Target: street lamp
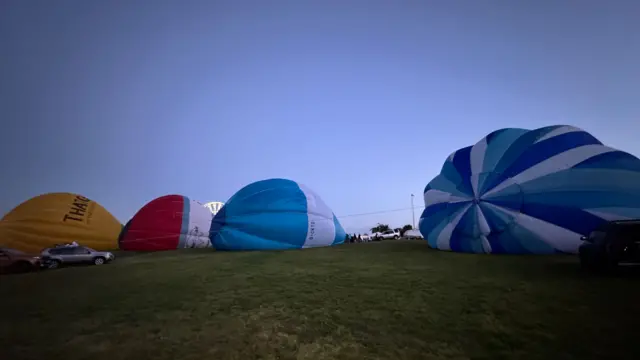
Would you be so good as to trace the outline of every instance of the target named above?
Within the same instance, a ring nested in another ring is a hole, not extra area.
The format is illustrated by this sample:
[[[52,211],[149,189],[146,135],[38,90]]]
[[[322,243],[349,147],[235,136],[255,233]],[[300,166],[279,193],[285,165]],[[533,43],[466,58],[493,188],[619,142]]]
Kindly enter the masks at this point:
[[[414,230],[415,228],[415,221],[414,204],[414,194],[411,194],[411,200],[412,218],[412,226]]]

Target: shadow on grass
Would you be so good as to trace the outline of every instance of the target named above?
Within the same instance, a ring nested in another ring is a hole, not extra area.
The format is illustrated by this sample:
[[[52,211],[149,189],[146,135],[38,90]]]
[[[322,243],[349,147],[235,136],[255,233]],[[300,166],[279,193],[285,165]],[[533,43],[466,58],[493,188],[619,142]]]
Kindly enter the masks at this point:
[[[567,254],[541,255],[486,254],[458,253],[430,248],[425,240],[404,240],[401,247],[387,249],[391,252],[401,252],[403,247],[413,252],[423,253],[427,256],[448,261],[473,262],[486,268],[500,267],[504,271],[528,279],[544,278],[565,279],[611,278],[630,279],[640,278],[640,265],[632,264],[619,266],[608,272],[594,272],[583,268],[577,255]]]
[[[591,278],[600,278],[605,279],[609,278],[630,279],[635,279],[640,278],[640,265],[620,265],[608,271],[595,271],[586,269],[581,266],[579,258],[574,255],[552,255],[543,257],[545,261],[538,263],[538,266],[528,267],[514,267],[510,269],[517,273],[525,276],[535,274],[542,278],[547,278],[551,277],[555,278],[568,279],[582,278],[586,279]],[[535,258],[535,255],[531,255],[530,258]]]

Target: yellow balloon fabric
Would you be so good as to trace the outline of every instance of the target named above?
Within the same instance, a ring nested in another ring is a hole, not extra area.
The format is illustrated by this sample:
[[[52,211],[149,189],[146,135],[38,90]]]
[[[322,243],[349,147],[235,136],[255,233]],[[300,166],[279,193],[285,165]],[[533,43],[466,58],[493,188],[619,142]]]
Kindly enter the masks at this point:
[[[122,227],[119,221],[105,209],[94,201],[79,195],[68,193],[51,193],[35,197],[21,204],[6,215],[0,222],[0,247],[7,247],[30,253],[39,253],[45,248],[52,247],[56,244],[70,243],[74,241],[81,245],[98,250],[113,250],[118,248],[118,237]]]

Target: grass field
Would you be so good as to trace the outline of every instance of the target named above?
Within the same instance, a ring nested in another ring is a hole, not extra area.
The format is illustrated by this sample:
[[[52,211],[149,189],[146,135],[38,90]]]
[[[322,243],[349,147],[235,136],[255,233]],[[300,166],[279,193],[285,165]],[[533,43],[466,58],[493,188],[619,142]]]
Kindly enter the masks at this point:
[[[574,256],[537,257],[457,254],[430,250],[424,241],[390,241],[297,251],[228,253],[203,250],[188,250],[121,257],[111,265],[65,269],[0,277],[0,303],[2,311],[0,343],[2,359],[191,359],[546,359],[639,359],[640,287],[636,278],[590,276],[582,273]]]

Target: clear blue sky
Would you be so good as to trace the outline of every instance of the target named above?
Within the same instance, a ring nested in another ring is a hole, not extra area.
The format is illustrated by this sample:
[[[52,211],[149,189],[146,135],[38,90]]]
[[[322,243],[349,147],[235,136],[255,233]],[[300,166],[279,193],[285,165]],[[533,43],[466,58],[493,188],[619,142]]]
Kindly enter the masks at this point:
[[[606,144],[640,155],[640,1],[425,1],[188,1],[5,0],[0,3],[0,160],[0,214],[32,196],[55,191],[77,192],[98,201],[124,222],[150,199],[174,192],[202,201],[225,201],[247,183],[276,176],[307,184],[323,198],[338,216],[409,207],[411,193],[416,194],[416,205],[422,205],[422,190],[452,151],[472,144],[493,130],[504,127],[534,128],[552,124],[571,124],[591,132]],[[359,231],[380,221],[396,226],[411,222],[410,210],[342,219],[347,231]]]

